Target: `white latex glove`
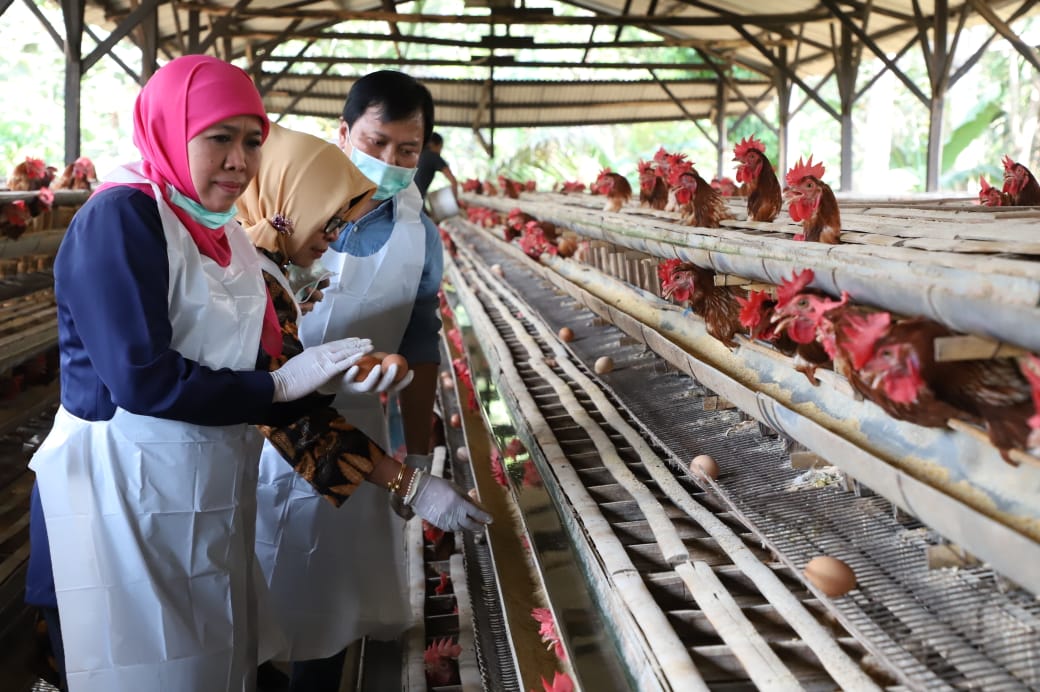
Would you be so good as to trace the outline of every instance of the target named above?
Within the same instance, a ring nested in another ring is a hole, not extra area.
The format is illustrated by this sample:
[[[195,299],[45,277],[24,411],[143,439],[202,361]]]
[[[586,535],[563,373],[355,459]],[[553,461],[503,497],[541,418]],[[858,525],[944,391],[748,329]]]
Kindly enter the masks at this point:
[[[363,381],[355,382],[356,370],[350,371],[343,377],[339,384],[340,390],[352,393],[385,393],[394,394],[405,388],[412,380],[415,372],[411,370],[399,382],[393,383],[399,367],[393,363],[386,371],[382,371],[382,365],[375,365]]]
[[[337,382],[333,382],[322,389],[323,393],[337,393],[341,391],[357,394],[373,392],[380,379],[381,369],[381,365],[375,365],[364,379],[360,381],[354,381],[359,371],[359,367],[355,366],[350,368]]]
[[[408,454],[404,460],[404,464],[413,468],[429,472],[432,466],[433,454]],[[403,499],[395,493],[390,493],[389,496],[390,505],[397,515],[406,520],[410,520],[415,514],[412,508],[404,503]]]
[[[361,357],[373,349],[370,339],[347,338],[304,349],[300,354],[291,358],[277,370],[270,373],[274,382],[274,402],[283,402],[296,400],[316,390],[327,382],[355,365]]]
[[[414,371],[410,369],[407,373],[399,382],[394,382],[398,371],[398,366],[395,362],[388,367],[375,390],[376,392],[394,394],[404,389],[410,384],[414,377]]]
[[[416,474],[421,474],[416,482],[418,486],[410,505],[414,512],[430,523],[445,531],[456,531],[461,529],[476,531],[492,521],[491,515],[476,506],[460,488],[450,481],[417,470]]]

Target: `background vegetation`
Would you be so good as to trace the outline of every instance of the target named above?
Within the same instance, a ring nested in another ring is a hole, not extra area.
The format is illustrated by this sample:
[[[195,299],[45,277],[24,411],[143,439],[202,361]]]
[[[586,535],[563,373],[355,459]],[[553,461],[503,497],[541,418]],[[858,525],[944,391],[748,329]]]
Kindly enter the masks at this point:
[[[458,177],[492,177],[500,173],[522,179],[534,178],[543,189],[560,180],[589,180],[605,165],[636,181],[636,161],[649,157],[659,147],[686,152],[705,174],[714,173],[716,152],[698,127],[688,122],[497,131],[495,135],[496,157],[490,160],[471,130],[439,127],[446,140],[445,155]],[[979,64],[949,92],[947,103],[941,185],[944,192],[975,192],[980,174],[999,179],[1003,154],[1037,165],[1040,75],[1003,40],[993,42]],[[16,2],[0,18],[0,39],[7,48],[0,56],[0,69],[5,76],[6,106],[0,120],[0,176],[30,154],[58,166],[64,157],[63,54],[24,3]],[[928,123],[926,110],[892,75],[883,75],[857,104],[854,114],[854,192],[896,194],[923,190]],[[133,101],[139,86],[110,59],[103,59],[83,78],[82,153],[93,158],[100,172],[137,157],[131,141]],[[830,182],[837,183],[840,169],[840,128],[823,110],[811,102],[794,114],[789,135],[792,157],[813,155],[826,163]],[[336,67],[345,74],[379,68],[381,59],[389,57],[455,57],[455,48],[371,41],[359,46],[340,41],[326,41],[311,47],[309,55],[369,55],[374,65]],[[658,75],[664,77],[691,76],[686,66],[699,60],[686,48],[660,48],[653,59],[677,64],[676,70]],[[776,137],[752,117],[730,131],[730,144],[751,133],[760,137],[775,156]],[[287,115],[281,123],[332,139],[336,123]],[[551,60],[580,63],[582,50],[517,51],[517,60]],[[417,78],[487,76],[484,68],[435,68],[411,69]],[[463,0],[430,0],[400,7],[400,11],[460,12]],[[982,26],[968,30],[958,46],[957,57],[965,60],[992,31]],[[910,51],[898,64],[918,84],[927,85],[926,71],[918,52]],[[538,29],[538,43],[573,39],[573,29],[551,26]],[[1026,20],[1015,27],[1028,45],[1040,45],[1040,20]],[[442,25],[440,35],[483,34],[487,28],[469,25]],[[61,32],[62,16],[55,2],[35,0],[54,26]],[[116,48],[126,64],[140,66],[140,52],[125,40]],[[615,80],[646,79],[645,70],[618,70],[596,76]],[[588,72],[578,68],[552,71],[552,78],[588,78]],[[625,54],[615,49],[596,49],[596,59],[625,61]],[[832,81],[819,86],[823,97],[837,109],[837,92]],[[497,68],[495,76],[531,78],[531,70]],[[860,78],[861,85],[880,69],[879,61],[865,62]],[[382,32],[386,25],[353,23],[348,30]],[[638,29],[624,28],[621,39],[637,39],[646,35]],[[295,54],[300,46],[290,44],[282,47],[282,55]],[[573,7],[558,6],[557,14],[579,12]],[[507,30],[518,36],[533,29],[514,27]],[[417,26],[399,25],[403,33],[416,33]],[[92,41],[84,37],[84,51],[93,49]],[[791,103],[800,104],[803,97],[796,91]],[[612,36],[613,27],[596,28]],[[761,110],[775,114],[775,104]]]

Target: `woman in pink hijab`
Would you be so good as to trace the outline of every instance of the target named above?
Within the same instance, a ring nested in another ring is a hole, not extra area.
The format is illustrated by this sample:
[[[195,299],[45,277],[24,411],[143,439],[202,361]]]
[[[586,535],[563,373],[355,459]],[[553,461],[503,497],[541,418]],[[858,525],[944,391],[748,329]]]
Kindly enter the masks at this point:
[[[135,107],[134,139],[143,161],[117,168],[73,219],[54,264],[61,358],[61,404],[53,428],[29,466],[36,472],[31,530],[32,539],[27,600],[41,606],[64,648],[65,676],[72,692],[128,690],[222,692],[253,689],[258,651],[257,591],[253,561],[256,477],[261,440],[250,424],[281,424],[299,418],[298,400],[349,369],[372,346],[354,338],[298,353],[273,373],[266,364],[280,355],[281,335],[252,245],[235,219],[234,201],[256,173],[269,124],[259,94],[243,70],[208,56],[185,56],[159,69],[141,92]]]

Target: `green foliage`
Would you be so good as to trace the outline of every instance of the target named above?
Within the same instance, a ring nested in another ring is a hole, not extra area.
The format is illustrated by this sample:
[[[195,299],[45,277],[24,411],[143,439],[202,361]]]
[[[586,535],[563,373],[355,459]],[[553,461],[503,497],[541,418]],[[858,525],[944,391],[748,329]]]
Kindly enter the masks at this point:
[[[979,137],[990,134],[993,124],[1005,113],[1000,103],[996,101],[991,100],[981,102],[972,110],[968,117],[952,130],[946,138],[943,146],[941,171],[951,171],[957,159],[962,152]]]

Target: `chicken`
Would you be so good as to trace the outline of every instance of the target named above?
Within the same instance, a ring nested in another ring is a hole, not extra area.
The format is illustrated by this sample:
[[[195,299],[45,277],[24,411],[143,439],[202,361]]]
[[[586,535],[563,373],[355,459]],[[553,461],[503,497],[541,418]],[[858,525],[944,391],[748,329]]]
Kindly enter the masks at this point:
[[[714,177],[711,182],[711,187],[724,197],[731,197],[737,195],[740,191],[735,182],[730,177]]]
[[[556,254],[557,250],[556,246],[550,241],[544,228],[540,221],[530,221],[525,225],[519,241],[520,248],[529,256],[538,260],[543,253]]]
[[[476,206],[469,206],[467,210],[468,221],[484,228],[490,228],[502,224],[502,216],[492,209],[486,207]]]
[[[584,183],[576,181],[563,181],[560,186],[560,191],[562,194],[566,194],[574,192],[583,192],[586,187]]]
[[[787,172],[786,181],[788,186],[784,191],[784,197],[790,201],[788,210],[792,220],[802,222],[803,234],[795,238],[811,242],[834,244],[840,243],[841,223],[840,214],[836,199],[830,187],[821,180],[825,170],[823,164],[818,162],[814,165],[810,154],[808,162],[804,164],[801,159]]]
[[[846,304],[847,296],[835,301],[821,291],[808,287],[814,278],[814,273],[810,268],[793,274],[791,279],[783,281],[777,290],[777,300],[771,319],[775,324],[774,331],[791,339],[797,345],[795,349],[795,369],[804,374],[813,385],[818,385],[814,371],[821,367],[829,367],[831,357],[818,340],[820,327],[827,313]]]
[[[463,192],[471,192],[475,194],[482,194],[483,190],[483,184],[479,179],[471,178],[464,181],[462,185]]]
[[[784,333],[778,332],[772,318],[778,301],[765,291],[750,291],[747,297],[736,296],[741,308],[739,320],[742,326],[748,329],[750,338],[768,342],[777,350],[789,356],[795,355],[798,345]]]
[[[1011,202],[1010,195],[997,188],[990,185],[984,176],[980,176],[980,189],[978,196],[980,205],[993,207],[1000,206],[1010,206]]]
[[[1028,419],[1028,424],[1032,431],[1027,441],[1027,450],[1034,455],[1040,455],[1040,357],[1033,355],[1022,357],[1019,362],[1023,374],[1029,383],[1032,391],[1034,415]]]
[[[607,196],[607,201],[604,207],[604,211],[617,212],[632,198],[632,190],[629,181],[619,174],[613,172],[608,168],[604,168],[600,173],[590,189],[593,194],[601,194]]]
[[[520,236],[525,225],[530,221],[535,220],[534,217],[524,212],[519,208],[513,208],[508,214],[506,220],[505,238],[508,243],[512,239]]]
[[[543,692],[574,692],[575,688],[572,679],[566,674],[557,670],[551,683],[542,676],[541,681],[543,688]]]
[[[457,659],[463,648],[447,637],[439,639],[434,639],[424,652],[424,666],[427,682],[432,687],[446,686],[452,684],[458,684],[459,679]]]
[[[524,184],[524,190],[528,192],[532,192],[536,191],[536,180],[527,180]]]
[[[0,234],[11,239],[16,239],[24,233],[32,217],[25,200],[18,200],[4,204],[0,209]]]
[[[664,299],[673,298],[680,302],[688,301],[691,309],[703,319],[708,333],[731,348],[737,346],[732,336],[741,331],[740,313],[741,305],[737,299],[739,289],[732,287],[716,286],[714,282],[715,272],[689,263],[683,263],[677,259],[660,264],[658,270]]]
[[[56,170],[52,167],[47,166],[43,160],[30,157],[26,157],[25,161],[16,165],[7,182],[8,189],[15,191],[38,191],[38,196],[34,199],[26,200],[24,205],[31,217],[36,217],[51,207],[54,196],[49,187],[54,178]]]
[[[498,182],[500,188],[501,188],[504,196],[513,199],[518,199],[521,192],[524,191],[524,184],[520,182],[498,175]]]
[[[660,169],[654,161],[639,161],[637,165],[639,174],[640,191],[639,198],[640,206],[658,210],[664,209],[668,199],[668,186],[661,174]]]
[[[1022,164],[1012,160],[1006,154],[1003,160],[1004,170],[1004,179],[1003,192],[1007,194],[1013,206],[1029,206],[1040,205],[1040,185],[1030,171]]]
[[[690,162],[683,161],[669,167],[667,180],[674,194],[680,217],[680,224],[711,228],[719,228],[722,220],[731,218],[724,200],[720,194],[712,188],[710,184],[701,177]]]
[[[920,363],[911,357],[912,365],[906,368],[898,362],[897,348],[884,345],[878,342],[893,329],[891,315],[886,312],[877,312],[871,315],[852,316],[845,319],[836,328],[840,351],[847,355],[849,372],[843,372],[854,388],[893,417],[927,427],[945,427],[948,419],[964,415],[959,409],[939,399],[934,391],[921,379],[917,378]],[[922,342],[950,334],[949,330],[937,323],[919,318],[905,321],[896,331],[896,339],[901,334],[917,330],[917,336]],[[914,376],[910,376],[909,369],[918,368]]]
[[[530,615],[539,623],[539,634],[543,643],[547,644],[547,649],[552,650],[558,658],[562,660],[566,658],[566,653],[559,636],[557,632],[555,621],[551,611],[547,608],[533,608]]]
[[[26,157],[25,161],[16,165],[7,181],[7,185],[10,190],[21,191],[33,191],[48,187],[53,180],[55,171],[54,167],[48,167],[43,160],[30,157]]]
[[[853,362],[863,380],[884,393],[884,401],[874,400],[895,417],[922,425],[937,427],[954,417],[984,422],[991,442],[1010,464],[1009,450],[1015,448],[1026,449],[1031,434],[1030,419],[1036,412],[1033,389],[1014,358],[1002,358],[940,362],[935,360],[934,339],[953,334],[946,326],[924,318],[912,318],[883,325],[883,329],[863,330],[856,334],[845,328],[847,337],[858,344],[858,353]]]
[[[56,184],[54,189],[92,190],[93,185],[97,181],[97,177],[94,165],[88,157],[80,157],[73,163],[68,165]]]
[[[481,183],[481,190],[482,194],[489,196],[494,196],[498,194],[498,190],[492,181],[486,180]]]
[[[782,194],[780,184],[772,165],[766,156],[764,144],[752,136],[750,139],[744,138],[734,147],[734,160],[739,162],[736,174],[737,181],[746,186],[748,220],[771,222],[776,218],[782,208]]]

